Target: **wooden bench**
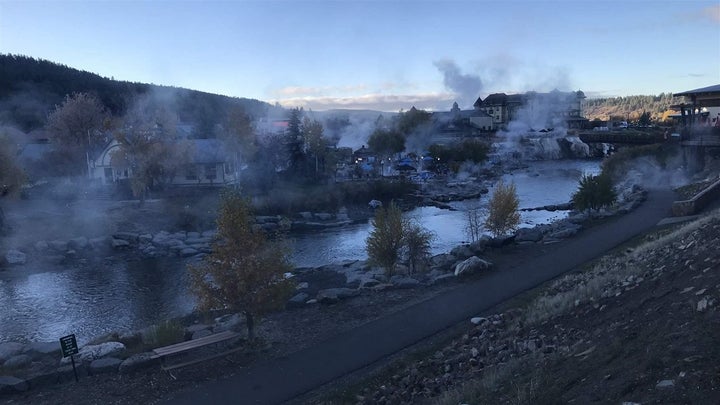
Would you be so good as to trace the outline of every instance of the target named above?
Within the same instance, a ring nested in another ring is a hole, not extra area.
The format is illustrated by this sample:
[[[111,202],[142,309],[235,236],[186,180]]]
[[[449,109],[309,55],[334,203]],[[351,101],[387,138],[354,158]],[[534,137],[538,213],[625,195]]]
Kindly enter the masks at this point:
[[[172,370],[230,354],[231,353],[242,349],[242,346],[237,347],[227,350],[175,364],[167,364],[166,359],[171,356],[182,354],[190,351],[211,345],[226,342],[232,339],[240,337],[240,333],[226,331],[187,341],[159,348],[153,349],[152,359],[160,359],[162,369],[169,372]],[[176,378],[171,373],[171,377]]]

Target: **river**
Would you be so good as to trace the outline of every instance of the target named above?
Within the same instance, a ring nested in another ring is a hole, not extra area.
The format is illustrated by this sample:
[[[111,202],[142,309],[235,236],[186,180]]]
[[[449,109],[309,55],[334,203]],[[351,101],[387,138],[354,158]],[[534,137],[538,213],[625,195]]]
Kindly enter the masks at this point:
[[[81,344],[106,333],[136,330],[171,317],[186,315],[193,310],[194,301],[187,289],[186,268],[175,259],[154,259],[125,262],[102,261],[95,265],[70,268],[58,265],[29,265],[0,273],[0,341],[55,341],[66,334],[75,333]],[[529,162],[528,168],[503,177],[505,181],[515,183],[522,209],[568,202],[583,173],[598,173],[599,161],[579,161],[553,161]],[[291,241],[293,263],[299,267],[311,267],[340,261],[366,258],[364,244],[371,226],[368,222],[325,231],[294,236]],[[432,246],[433,253],[442,253],[467,240],[465,229],[466,209],[487,207],[488,194],[477,199],[451,203],[456,211],[446,210],[433,207],[421,207],[406,213],[435,234]],[[522,226],[527,227],[560,219],[568,214],[563,211],[522,211]]]

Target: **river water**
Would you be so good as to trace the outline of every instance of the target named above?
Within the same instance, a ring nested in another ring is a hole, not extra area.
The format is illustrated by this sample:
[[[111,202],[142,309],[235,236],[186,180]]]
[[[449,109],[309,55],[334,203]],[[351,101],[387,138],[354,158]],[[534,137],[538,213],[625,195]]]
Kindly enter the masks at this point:
[[[56,341],[65,334],[75,333],[81,344],[105,333],[136,330],[168,318],[188,314],[194,308],[194,300],[188,291],[185,266],[173,259],[155,259],[125,262],[101,261],[94,265],[69,268],[58,265],[41,265],[31,264],[0,273],[0,341]],[[503,177],[505,181],[515,183],[522,209],[568,202],[583,173],[598,173],[599,161],[543,161],[530,163],[528,168]],[[325,231],[294,236],[290,241],[294,251],[292,258],[296,267],[311,267],[345,260],[366,259],[365,242],[371,226],[368,222]],[[456,212],[432,207],[422,207],[406,213],[435,234],[432,247],[433,253],[446,252],[466,240],[465,226],[467,209],[486,207],[489,196],[485,195],[478,199],[451,203]],[[527,227],[565,217],[568,212],[522,211],[522,226]]]

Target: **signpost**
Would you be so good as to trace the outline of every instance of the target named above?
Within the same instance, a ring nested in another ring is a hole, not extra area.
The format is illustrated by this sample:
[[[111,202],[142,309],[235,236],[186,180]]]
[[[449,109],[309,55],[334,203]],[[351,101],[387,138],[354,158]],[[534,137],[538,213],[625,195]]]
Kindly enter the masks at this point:
[[[79,351],[76,339],[74,333],[60,338],[61,349],[62,351],[63,357],[70,357],[76,382],[78,382],[78,378],[75,364],[73,355],[78,353]]]

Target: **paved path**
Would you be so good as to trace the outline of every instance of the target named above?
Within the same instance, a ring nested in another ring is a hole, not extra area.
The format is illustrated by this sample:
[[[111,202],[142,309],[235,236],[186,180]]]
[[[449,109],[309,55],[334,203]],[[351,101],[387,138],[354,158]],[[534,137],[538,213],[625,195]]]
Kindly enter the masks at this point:
[[[647,201],[630,214],[615,218],[608,222],[583,231],[571,239],[555,245],[550,245],[537,256],[519,261],[501,258],[497,270],[446,293],[331,338],[323,343],[247,369],[228,379],[205,384],[188,391],[177,393],[167,403],[180,404],[275,404],[290,400],[344,375],[369,365],[410,345],[479,314],[497,304],[587,262],[627,240],[655,226],[661,219],[669,214],[674,195],[671,191],[650,191]]]

